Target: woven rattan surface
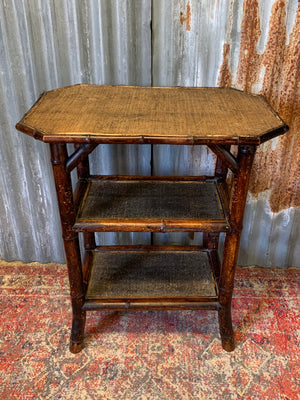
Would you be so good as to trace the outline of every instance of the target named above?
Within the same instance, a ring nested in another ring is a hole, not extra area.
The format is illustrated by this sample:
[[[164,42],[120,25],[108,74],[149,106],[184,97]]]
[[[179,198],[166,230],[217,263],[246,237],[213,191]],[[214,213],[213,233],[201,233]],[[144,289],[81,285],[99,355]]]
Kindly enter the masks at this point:
[[[188,298],[197,298],[202,297],[215,298],[217,296],[207,252],[206,251],[177,251],[173,252],[167,251],[115,251],[107,252],[95,251],[93,264],[89,281],[86,299],[104,299],[165,298],[171,297]]]
[[[165,180],[157,180],[148,178],[127,180],[120,177],[117,181],[109,178],[102,180],[90,179],[82,205],[78,213],[74,228],[79,230],[90,225],[96,230],[101,231],[103,227],[115,222],[114,230],[123,230],[125,226],[133,224],[133,230],[143,230],[150,226],[156,230],[153,225],[157,224],[166,228],[179,224],[183,228],[195,220],[195,230],[200,225],[200,221],[205,221],[209,224],[218,223],[224,228],[218,228],[225,230],[228,224],[219,196],[216,182],[212,180],[205,181]],[[98,223],[99,229],[95,228]],[[119,229],[116,224],[120,224]]]
[[[163,88],[87,85],[76,85],[45,92],[32,108],[17,125],[17,129],[22,131],[46,142],[84,142],[93,141],[99,143],[111,142],[132,143],[166,143],[191,144],[208,142],[213,143],[227,142],[231,143],[256,144],[285,132],[287,127],[284,123],[273,111],[263,97],[244,93],[235,89],[219,88]]]

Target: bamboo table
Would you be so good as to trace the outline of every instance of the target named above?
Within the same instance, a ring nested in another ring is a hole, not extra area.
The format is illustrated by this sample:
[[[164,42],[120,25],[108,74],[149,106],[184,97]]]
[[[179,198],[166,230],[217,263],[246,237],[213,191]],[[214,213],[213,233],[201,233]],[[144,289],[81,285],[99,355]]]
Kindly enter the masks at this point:
[[[86,311],[100,309],[120,310],[129,309],[210,309],[218,311],[220,332],[223,348],[229,352],[235,348],[231,316],[231,303],[238,252],[250,172],[257,145],[287,131],[288,127],[271,108],[263,97],[251,95],[232,89],[210,88],[158,88],[86,85],[76,85],[45,92],[16,126],[18,130],[50,144],[53,169],[59,207],[69,277],[73,316],[70,351],[77,354],[83,347]],[[125,176],[90,176],[88,156],[99,143],[205,145],[217,156],[214,176],[186,177]],[[203,232],[203,246],[96,246],[94,233],[106,231],[165,232]],[[218,255],[218,241],[220,232],[226,232],[222,263]],[[78,232],[83,232],[85,253],[83,266],[81,262]],[[73,192],[70,173],[77,166],[78,182]],[[231,189],[226,182],[229,168],[233,174]],[[66,143],[74,143],[74,154],[68,154]],[[231,144],[238,146],[237,157],[231,151]]]

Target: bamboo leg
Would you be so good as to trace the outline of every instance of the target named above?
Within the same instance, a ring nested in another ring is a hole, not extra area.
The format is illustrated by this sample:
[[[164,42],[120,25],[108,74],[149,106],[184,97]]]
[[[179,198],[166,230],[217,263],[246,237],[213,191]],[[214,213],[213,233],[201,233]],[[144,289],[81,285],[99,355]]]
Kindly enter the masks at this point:
[[[231,231],[226,236],[223,255],[223,260],[219,284],[219,301],[220,305],[219,314],[219,323],[223,349],[229,351],[233,351],[235,347],[231,316],[231,305],[234,282],[234,277],[238,254],[243,221],[243,217],[247,194],[251,169],[256,148],[255,146],[239,146],[238,159],[239,168],[237,173],[235,174],[232,189],[230,207],[230,217]]]
[[[78,234],[73,232],[72,228],[75,221],[76,214],[73,202],[73,194],[70,174],[66,172],[65,166],[65,162],[68,156],[67,149],[65,144],[50,144],[51,158],[60,214],[65,251],[69,277],[73,317],[72,318],[72,328],[70,342],[70,351],[77,354],[83,347],[84,331],[86,314],[82,307],[84,303],[84,295],[82,271]]]

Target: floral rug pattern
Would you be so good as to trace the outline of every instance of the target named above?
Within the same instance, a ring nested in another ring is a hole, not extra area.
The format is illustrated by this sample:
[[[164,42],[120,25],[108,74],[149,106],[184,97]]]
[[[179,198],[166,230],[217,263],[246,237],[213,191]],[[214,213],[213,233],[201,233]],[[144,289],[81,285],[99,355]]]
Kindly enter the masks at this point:
[[[42,265],[37,263],[28,264],[0,262],[0,400],[20,399],[24,400],[41,399],[165,400],[169,399],[228,400],[242,399],[287,400],[300,399],[300,314],[299,290],[300,286],[300,271],[296,269],[237,268],[233,305],[233,321],[237,346],[235,352],[229,353],[222,350],[219,336],[217,314],[213,311],[170,311],[88,312],[87,317],[85,349],[75,356],[68,351],[71,316],[66,266],[53,264]]]

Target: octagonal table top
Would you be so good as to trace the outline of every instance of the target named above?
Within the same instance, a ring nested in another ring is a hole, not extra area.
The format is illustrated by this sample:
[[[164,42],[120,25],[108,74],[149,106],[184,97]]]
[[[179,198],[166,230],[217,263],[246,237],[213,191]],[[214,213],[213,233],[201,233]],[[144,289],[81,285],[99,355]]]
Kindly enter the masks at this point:
[[[232,88],[161,87],[114,86],[79,84],[45,92],[15,127],[21,131],[45,142],[110,143],[157,143],[180,144],[231,144],[256,145],[288,131],[288,127],[262,96],[249,94]]]

